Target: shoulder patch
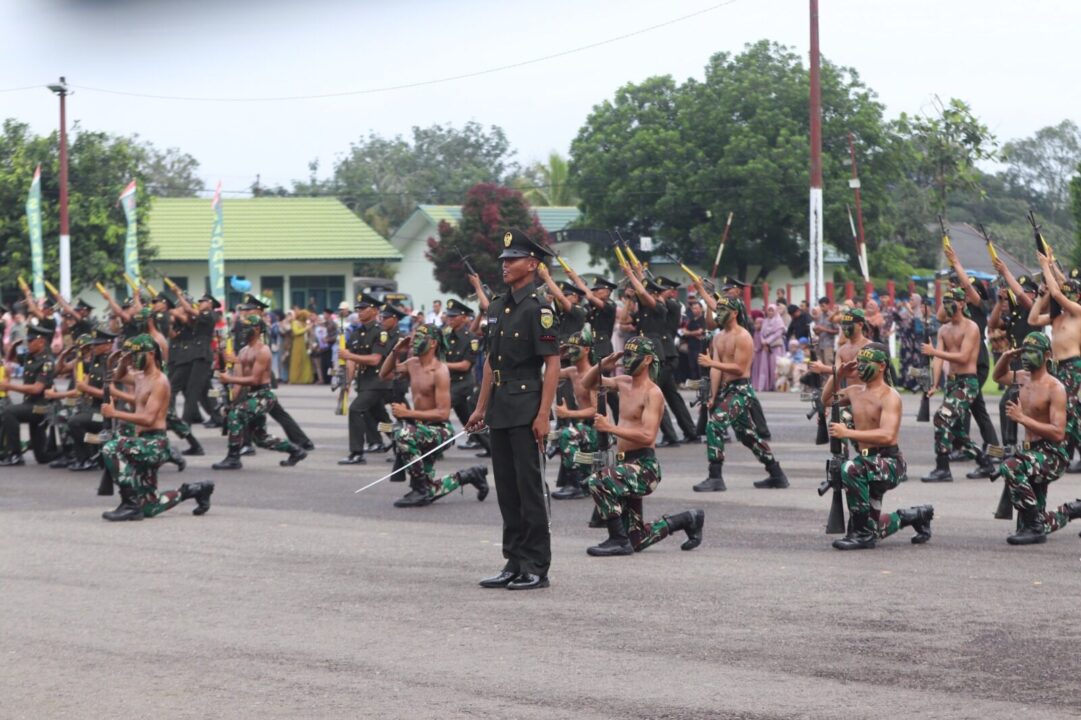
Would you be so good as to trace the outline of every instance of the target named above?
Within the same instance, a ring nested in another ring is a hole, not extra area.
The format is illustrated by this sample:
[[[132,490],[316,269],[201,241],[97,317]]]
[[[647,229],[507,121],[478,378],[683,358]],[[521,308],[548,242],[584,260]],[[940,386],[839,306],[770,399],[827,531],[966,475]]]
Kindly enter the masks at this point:
[[[552,310],[543,306],[540,310],[540,323],[543,329],[549,329],[553,327],[554,323],[554,316]]]

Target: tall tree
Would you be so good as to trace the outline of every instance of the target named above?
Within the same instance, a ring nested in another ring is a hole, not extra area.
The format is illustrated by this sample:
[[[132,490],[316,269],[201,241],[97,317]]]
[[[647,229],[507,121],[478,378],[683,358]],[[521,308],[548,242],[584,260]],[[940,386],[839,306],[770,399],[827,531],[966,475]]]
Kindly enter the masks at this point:
[[[534,206],[576,206],[579,200],[569,182],[569,166],[567,160],[557,152],[553,151],[549,156],[547,164],[538,162],[526,168],[510,182],[512,186],[522,191],[526,199]]]
[[[536,243],[547,246],[547,234],[520,191],[511,188],[485,183],[472,187],[467,193],[460,222],[455,225],[442,221],[438,227],[439,238],[429,238],[427,257],[433,262],[435,278],[440,282],[440,291],[464,297],[474,292],[467,279],[462,255],[467,255],[469,262],[483,282],[494,288],[502,288],[501,263],[496,258],[502,251],[504,233],[511,228],[521,229]]]
[[[75,292],[98,280],[114,281],[122,271],[126,226],[123,212],[117,202],[118,196],[131,179],[138,179],[137,212],[139,251],[143,261],[152,257],[146,225],[150,202],[147,186],[146,150],[133,139],[86,131],[77,124],[69,132],[69,211],[72,242],[72,282]],[[59,144],[56,131],[47,136],[35,136],[26,124],[10,119],[4,122],[0,143],[0,285],[13,286],[18,275],[29,276],[30,268],[29,238],[25,213],[25,200],[35,168],[40,162],[42,168],[42,210],[46,276],[55,280],[59,274],[58,242]]]
[[[503,130],[495,125],[487,129],[475,122],[468,122],[460,129],[449,126],[435,125],[426,128],[414,127],[409,141],[400,136],[388,139],[372,133],[352,145],[349,152],[336,163],[333,177],[324,189],[342,197],[346,204],[385,236],[389,236],[413,211],[418,203],[459,204],[469,188],[478,183],[500,183],[517,168],[512,161],[513,153]]]
[[[176,148],[160,150],[150,143],[142,143],[141,147],[145,156],[140,162],[141,172],[148,194],[153,197],[195,197],[203,188],[203,182],[198,173],[200,163],[192,156]],[[137,135],[131,139],[136,140]]]
[[[1081,267],[1081,162],[1079,162],[1075,169],[1075,174],[1071,180],[1069,185],[1070,199],[1070,206],[1075,236],[1075,240],[1071,257],[1074,267]]]
[[[749,264],[761,265],[763,273],[778,265],[802,266],[806,261],[809,132],[807,71],[794,51],[769,41],[748,45],[741,54],[717,53],[709,59],[703,80],[678,85],[669,77],[657,77],[621,88],[613,100],[596,105],[572,145],[571,178],[581,197],[587,224],[655,238],[661,249],[690,259],[705,260],[716,247],[729,211],[735,212],[731,246],[724,256],[744,273]],[[851,255],[853,251],[843,205],[848,201],[848,131],[857,137],[869,229],[875,229],[884,199],[884,183],[875,168],[884,161],[888,144],[882,120],[882,106],[853,70],[823,63],[823,143],[826,237]]]
[[[1010,186],[1027,191],[1033,204],[1043,205],[1045,211],[1052,221],[1065,224],[1069,222],[1070,182],[1081,162],[1081,130],[1075,122],[1067,119],[1055,126],[1044,127],[1036,132],[1032,137],[1008,142],[1002,147],[1002,154],[1007,166],[1003,176]]]

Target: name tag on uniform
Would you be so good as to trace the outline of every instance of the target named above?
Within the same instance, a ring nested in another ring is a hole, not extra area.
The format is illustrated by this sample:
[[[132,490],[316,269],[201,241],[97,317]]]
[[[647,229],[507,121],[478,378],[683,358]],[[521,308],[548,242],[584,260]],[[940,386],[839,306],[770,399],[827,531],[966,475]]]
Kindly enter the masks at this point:
[[[83,443],[94,445],[101,444],[101,438],[100,434],[96,433],[87,432],[84,436]]]
[[[214,398],[216,399],[221,397],[221,392],[217,388],[208,390],[207,394],[209,398]]]
[[[48,406],[44,405],[35,405],[32,410],[32,414],[37,415],[46,415],[49,411]]]
[[[104,422],[104,416],[99,413],[96,413],[92,414],[92,421],[95,422],[99,423]]]
[[[74,398],[65,398],[62,400],[62,404],[67,407],[75,407],[78,401]]]

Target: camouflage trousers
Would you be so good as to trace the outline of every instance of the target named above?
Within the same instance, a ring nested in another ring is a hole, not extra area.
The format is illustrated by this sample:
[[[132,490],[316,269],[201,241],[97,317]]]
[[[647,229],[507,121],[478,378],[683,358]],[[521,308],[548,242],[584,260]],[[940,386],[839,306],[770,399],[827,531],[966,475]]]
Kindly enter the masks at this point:
[[[438,423],[406,422],[395,428],[393,438],[395,452],[399,459],[400,464],[406,464],[427,453],[446,441],[453,435],[452,428],[449,422]],[[410,487],[417,492],[424,493],[432,500],[440,498],[461,486],[454,472],[437,480],[434,476],[436,454],[432,454],[423,460],[410,466],[407,471],[410,477]]]
[[[597,450],[598,446],[597,434],[592,424],[581,421],[571,421],[559,430],[557,442],[561,455],[561,464],[564,469],[570,470],[576,466],[575,458],[576,452],[591,453]]]
[[[183,422],[171,409],[166,416],[166,425],[167,429],[175,434],[181,439],[185,440],[192,436],[190,424]]]
[[[157,488],[157,469],[169,459],[169,444],[165,431],[152,431],[136,436],[124,435],[111,440],[103,446],[101,452],[107,468],[120,487],[134,490],[136,503],[141,507],[144,517],[152,517],[173,507],[180,502],[179,491],[159,492]]]
[[[1055,362],[1052,367],[1055,372],[1051,373],[1063,384],[1067,395],[1066,441],[1069,447],[1081,447],[1081,398],[1079,394],[1081,390],[1081,356]]]
[[[723,462],[725,458],[724,449],[726,430],[730,426],[739,441],[751,450],[760,463],[767,466],[775,460],[769,446],[760,436],[750,416],[750,404],[756,399],[754,391],[748,380],[735,383],[729,383],[720,389],[706,426],[707,458],[709,462]]]
[[[947,455],[954,449],[960,450],[966,457],[973,459],[977,457],[978,447],[971,439],[968,434],[969,419],[971,414],[971,404],[975,401],[979,391],[979,382],[975,375],[950,379],[945,386],[943,404],[934,415],[935,437],[935,455]]]
[[[642,498],[652,493],[661,480],[661,470],[655,454],[649,453],[631,460],[617,460],[615,464],[589,476],[585,483],[603,520],[621,516],[634,551],[639,551],[667,537],[670,531],[667,521],[662,518],[646,525],[643,519]]]
[[[268,387],[249,390],[247,395],[233,402],[229,407],[226,420],[226,426],[228,434],[228,444],[230,451],[238,451],[244,443],[245,430],[250,431],[251,440],[260,447],[286,453],[293,453],[297,447],[287,440],[281,440],[268,434],[266,428],[266,417],[277,403],[275,393]]]
[[[1065,444],[1057,444],[1047,441],[1038,441],[1018,448],[1018,453],[1004,461],[1001,466],[1001,471],[1013,505],[1019,512],[1035,508],[1039,511],[1047,534],[1068,525],[1069,519],[1066,507],[1062,506],[1053,511],[1046,511],[1046,504],[1048,485],[1062,475],[1068,463],[1069,455]]]
[[[841,479],[846,492],[847,506],[852,517],[858,516],[867,517],[867,528],[873,532],[880,538],[884,538],[896,532],[900,526],[900,517],[897,511],[883,515],[881,511],[883,498],[886,492],[897,487],[906,474],[906,464],[903,457],[884,457],[880,455],[864,455],[860,454],[844,462],[841,467]]]

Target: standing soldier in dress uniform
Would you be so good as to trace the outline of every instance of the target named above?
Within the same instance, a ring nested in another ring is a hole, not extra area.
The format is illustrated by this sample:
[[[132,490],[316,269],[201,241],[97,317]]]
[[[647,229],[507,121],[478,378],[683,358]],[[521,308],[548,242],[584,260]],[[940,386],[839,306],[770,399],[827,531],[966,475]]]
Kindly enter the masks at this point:
[[[366,428],[367,440],[366,452],[384,453],[391,449],[393,442],[393,430],[390,426],[391,419],[385,408],[392,403],[408,405],[406,394],[409,388],[409,379],[404,376],[392,376],[385,380],[379,380],[385,384],[380,405],[376,409],[378,422],[371,424]],[[401,336],[398,326],[400,321],[409,315],[405,310],[391,303],[386,303],[380,307],[379,321],[381,328],[375,349],[385,359],[387,355],[393,352]],[[384,442],[382,432],[387,432],[390,443]],[[381,365],[375,368],[378,377]],[[408,351],[403,347],[402,352]]]
[[[756,395],[749,379],[753,354],[753,344],[750,334],[737,323],[742,301],[726,296],[717,301],[716,325],[723,330],[711,342],[712,357],[706,354],[699,355],[700,367],[710,368],[711,398],[710,402],[711,414],[707,426],[707,459],[709,463],[709,474],[706,480],[693,486],[694,491],[726,491],[723,474],[725,435],[728,427],[732,427],[738,440],[748,448],[768,471],[770,477],[753,483],[756,488],[787,488],[789,484],[787,477],[750,417],[748,407]]]
[[[377,321],[379,313],[379,302],[372,296],[362,292],[358,295],[355,307],[360,325],[352,334],[347,342],[346,349],[340,353],[349,363],[350,381],[356,380],[356,394],[350,405],[348,417],[349,439],[349,455],[338,461],[339,465],[365,464],[365,440],[368,434],[368,426],[376,427],[379,421],[389,422],[383,402],[383,392],[389,384],[379,379],[378,371],[393,346],[378,342],[384,332]]]
[[[594,279],[590,288],[572,268],[568,272],[572,281],[582,292],[587,304],[587,321],[590,325],[593,335],[593,346],[590,361],[596,363],[613,352],[613,335],[617,311],[616,303],[611,299],[611,293],[619,286],[605,278],[599,276]],[[619,422],[619,402],[617,394],[612,394],[608,399],[608,406],[615,422]],[[606,378],[611,376],[610,370]]]
[[[473,314],[471,308],[454,299],[449,299],[444,312],[446,320],[442,329],[445,351],[445,361],[450,374],[451,407],[459,421],[464,427],[473,411],[476,402],[473,366],[479,349],[479,341],[469,329],[469,321]],[[486,453],[490,453],[490,444],[486,435],[479,433],[470,436]]]
[[[682,322],[683,307],[678,298],[679,283],[660,275],[656,282],[665,289],[661,296],[666,308],[665,322],[666,331],[662,336],[665,354],[665,360],[660,368],[657,384],[664,396],[667,405],[674,415],[684,437],[683,442],[694,444],[700,442],[696,426],[683,397],[679,392],[676,380],[679,358],[679,354],[676,342]]]
[[[534,243],[523,231],[513,230],[504,234],[504,249],[501,254],[503,279],[508,287],[506,293],[491,300],[488,310],[489,338],[479,399],[467,429],[478,432],[486,423],[490,430],[494,478],[503,524],[502,552],[507,561],[501,573],[481,581],[481,587],[521,590],[547,587],[551,554],[544,479],[541,473],[541,459],[549,426],[549,415],[559,376],[558,344],[553,310],[539,301],[535,285],[536,269],[552,252]]]
[[[182,295],[178,295],[178,303],[184,319],[180,322],[175,343],[171,346],[170,365],[170,381],[174,383],[174,394],[184,392],[184,410],[181,419],[189,424],[201,421],[200,404],[209,417],[211,427],[220,426],[222,409],[212,402],[209,393],[213,369],[213,355],[212,342],[219,317],[221,304],[208,293],[200,297],[195,307]]]
[[[451,408],[450,373],[440,357],[443,342],[441,330],[434,325],[419,325],[411,337],[401,337],[380,368],[381,379],[390,380],[397,370],[407,376],[415,406],[411,409],[402,403],[392,403],[393,416],[401,422],[395,428],[393,437],[396,455],[403,466],[412,463],[407,470],[410,476],[410,492],[395,502],[395,507],[417,507],[427,505],[468,483],[477,487],[477,499],[482,502],[490,492],[486,478],[488,470],[483,466],[474,466],[445,476],[437,480],[434,475],[435,456],[428,456],[422,462],[412,462],[450,439],[453,431],[449,421]],[[410,345],[412,351],[411,356],[399,367],[398,352]]]
[[[611,433],[617,440],[616,465],[588,477],[587,484],[600,516],[609,532],[608,540],[586,549],[590,556],[622,556],[641,551],[680,530],[686,531],[687,539],[681,546],[682,551],[694,549],[701,543],[705,511],[695,508],[646,524],[642,515],[642,499],[653,492],[661,480],[661,468],[653,448],[664,405],[663,395],[652,379],[658,376],[657,356],[651,340],[643,337],[632,337],[625,345],[622,357],[628,375],[602,379],[601,372],[606,364],[612,370],[619,355],[611,354],[589,370],[583,379],[583,386],[591,394],[600,383],[625,395],[624,414],[617,426],[604,415],[596,414],[594,426],[597,432]]]
[[[952,482],[949,455],[952,449],[959,449],[966,457],[975,458],[979,466],[986,467],[992,463],[967,434],[968,417],[979,390],[977,367],[980,346],[982,342],[977,324],[965,316],[965,289],[952,287],[943,294],[943,325],[938,331],[939,341],[937,349],[929,342],[922,345],[922,353],[934,359],[932,369],[932,383],[927,395],[931,395],[938,390],[944,360],[950,362],[950,373],[944,392],[943,404],[934,416],[936,469],[920,480],[924,482]]]
[[[561,344],[574,334],[580,332],[586,321],[586,310],[579,303],[579,292],[577,287],[565,281],[557,283],[551,276],[546,263],[541,263],[538,267],[538,274],[547,288],[555,315],[556,336]],[[561,377],[557,389],[557,405],[561,404],[571,409],[575,409],[575,393],[568,378]],[[557,427],[563,428],[569,421],[565,418],[557,418]],[[549,450],[549,456],[555,451],[554,447]],[[567,364],[561,359],[561,368]]]
[[[242,320],[245,332],[245,345],[238,354],[239,374],[221,374],[220,379],[223,384],[239,385],[242,391],[229,407],[226,422],[228,433],[228,454],[224,460],[211,466],[216,470],[228,470],[241,469],[240,450],[247,432],[252,440],[259,447],[290,454],[287,459],[280,461],[282,467],[294,466],[308,455],[303,449],[289,441],[269,436],[266,430],[266,418],[272,408],[278,402],[271,386],[271,374],[270,370],[271,354],[269,347],[264,343],[265,323],[259,315],[251,314]]]
[[[1049,511],[1046,506],[1048,485],[1065,472],[1069,456],[1069,446],[1067,442],[1067,393],[1064,385],[1046,370],[1052,351],[1051,341],[1041,331],[1033,331],[1026,337],[1021,347],[1003,353],[995,367],[994,378],[996,382],[1020,385],[1019,402],[1010,402],[1007,409],[1012,420],[1025,427],[1026,439],[1015,454],[1004,461],[1000,467],[1013,507],[1017,509],[1020,521],[1018,531],[1006,539],[1013,546],[1045,543],[1047,535],[1066,526],[1070,520],[1081,518],[1081,499],[1061,505],[1057,510]],[[1019,355],[1023,371],[1011,370],[1011,361]]]
[[[23,399],[22,403],[9,405],[0,416],[0,425],[3,435],[3,446],[0,450],[0,466],[17,466],[24,465],[20,435],[20,427],[22,423],[28,424],[30,429],[30,445],[37,463],[48,463],[53,459],[48,455],[45,422],[48,411],[47,390],[53,387],[55,368],[54,361],[48,346],[55,332],[55,324],[50,320],[42,320],[35,324],[27,325],[27,354],[21,383],[9,381],[0,382],[0,391],[22,393]]]
[[[131,368],[135,371],[134,392],[130,394],[111,387],[112,397],[135,405],[133,413],[117,410],[114,399],[101,407],[104,419],[114,419],[134,425],[137,434],[113,438],[101,450],[106,463],[120,488],[121,504],[114,510],[103,513],[103,518],[110,521],[132,521],[155,516],[188,499],[194,499],[197,505],[192,514],[201,515],[210,509],[210,497],[214,490],[213,482],[185,484],[175,491],[160,492],[157,487],[157,470],[168,458],[169,450],[165,427],[171,393],[166,376],[159,369],[160,348],[149,335],[144,334],[128,339],[122,347],[130,354]]]
[[[67,468],[72,471],[89,471],[98,469],[101,465],[99,452],[92,453],[86,439],[87,435],[98,435],[104,427],[103,419],[100,415],[103,393],[106,362],[116,335],[102,328],[96,328],[78,338],[81,356],[79,361],[83,367],[81,380],[77,372],[75,387],[81,394],[75,414],[67,421],[74,447],[74,462]]]
[[[871,342],[863,345],[854,359],[843,364],[840,372],[827,380],[822,392],[822,403],[829,406],[835,392],[841,394],[840,402],[851,406],[853,428],[842,422],[830,424],[829,431],[833,437],[850,440],[858,446],[859,454],[841,465],[841,477],[850,514],[850,520],[847,535],[833,542],[833,547],[840,550],[873,549],[878,539],[882,539],[905,527],[912,526],[917,534],[911,540],[913,544],[926,543],[931,537],[932,506],[926,505],[901,509],[883,516],[881,512],[883,495],[906,479],[906,464],[898,443],[903,408],[900,396],[885,380],[889,358],[888,347],[881,343]],[[859,384],[850,384],[842,390],[834,388],[835,379],[843,376],[855,375]]]

